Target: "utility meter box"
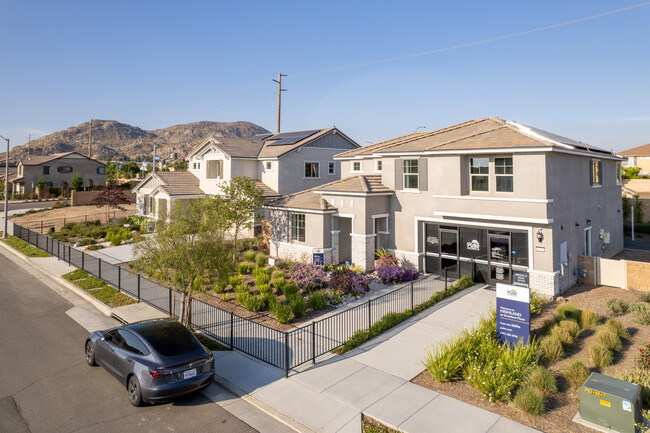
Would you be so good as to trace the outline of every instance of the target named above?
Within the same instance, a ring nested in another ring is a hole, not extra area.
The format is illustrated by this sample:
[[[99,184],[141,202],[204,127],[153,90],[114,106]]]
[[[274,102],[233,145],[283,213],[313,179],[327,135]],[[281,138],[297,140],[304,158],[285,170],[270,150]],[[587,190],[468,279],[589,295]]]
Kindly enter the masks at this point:
[[[637,433],[635,425],[642,423],[641,410],[641,389],[639,385],[597,373],[592,373],[582,386],[580,392],[580,416],[585,420],[621,433]]]

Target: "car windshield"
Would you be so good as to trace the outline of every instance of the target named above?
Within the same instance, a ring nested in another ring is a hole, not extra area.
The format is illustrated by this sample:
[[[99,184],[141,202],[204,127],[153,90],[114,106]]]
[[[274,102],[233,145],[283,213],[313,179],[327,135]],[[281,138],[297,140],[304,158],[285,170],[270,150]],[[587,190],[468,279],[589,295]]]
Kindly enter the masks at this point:
[[[177,322],[171,321],[162,321],[147,324],[137,328],[137,330],[144,339],[149,342],[153,349],[160,354],[164,356],[175,356],[196,351],[202,347],[186,327]]]

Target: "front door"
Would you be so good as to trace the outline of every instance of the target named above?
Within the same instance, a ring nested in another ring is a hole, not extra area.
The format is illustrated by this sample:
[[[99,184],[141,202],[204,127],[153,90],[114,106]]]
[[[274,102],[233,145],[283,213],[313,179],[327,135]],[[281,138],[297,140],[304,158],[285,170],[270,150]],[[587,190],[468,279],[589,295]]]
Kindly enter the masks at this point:
[[[440,270],[444,272],[444,269],[448,268],[448,272],[450,276],[454,275],[458,276],[459,269],[458,262],[458,231],[456,230],[440,229]]]
[[[510,263],[511,259],[510,254],[510,237],[495,236],[491,235],[489,237],[489,249],[490,270],[491,284],[495,284],[498,282],[510,284],[511,280]]]

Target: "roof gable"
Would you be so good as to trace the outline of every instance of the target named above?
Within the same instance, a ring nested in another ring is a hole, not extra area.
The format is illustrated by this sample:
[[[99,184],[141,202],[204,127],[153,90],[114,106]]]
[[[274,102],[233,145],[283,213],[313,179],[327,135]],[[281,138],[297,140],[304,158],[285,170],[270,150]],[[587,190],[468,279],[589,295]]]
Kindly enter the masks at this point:
[[[619,155],[627,157],[646,157],[650,156],[650,144],[646,144],[646,145],[639,146],[631,149],[629,149],[619,153]]]

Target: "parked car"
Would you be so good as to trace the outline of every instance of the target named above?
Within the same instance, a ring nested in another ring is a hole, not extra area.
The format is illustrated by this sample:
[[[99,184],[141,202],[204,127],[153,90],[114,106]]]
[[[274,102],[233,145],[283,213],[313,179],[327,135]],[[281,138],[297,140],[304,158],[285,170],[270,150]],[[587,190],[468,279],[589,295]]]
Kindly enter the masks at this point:
[[[99,364],[116,377],[127,388],[129,400],[133,406],[140,406],[143,402],[150,403],[170,400],[176,397],[198,391],[210,385],[214,376],[214,355],[203,346],[189,330],[177,321],[163,319],[136,323],[90,334],[85,343],[85,352],[87,363],[92,366]]]

